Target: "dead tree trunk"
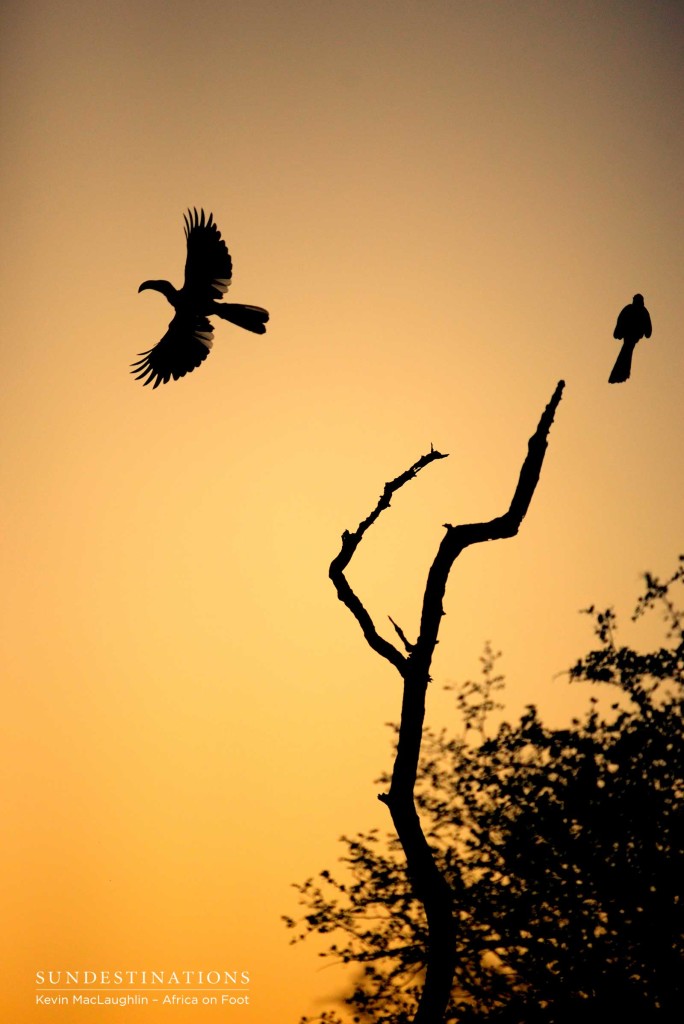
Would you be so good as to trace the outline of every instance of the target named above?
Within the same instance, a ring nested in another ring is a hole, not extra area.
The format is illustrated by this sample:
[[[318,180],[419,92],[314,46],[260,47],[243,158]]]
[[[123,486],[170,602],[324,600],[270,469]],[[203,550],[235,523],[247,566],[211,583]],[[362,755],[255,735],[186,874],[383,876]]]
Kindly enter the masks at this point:
[[[472,544],[515,536],[527,511],[538,482],[547,446],[547,438],[565,384],[560,381],[531,438],[510,506],[504,514],[488,522],[455,526],[445,524],[446,531],[429,571],[424,593],[419,634],[415,644],[410,643],[399,626],[391,622],[405,649],[401,650],[379,634],[369,614],[348,583],[345,571],[365,533],[390,503],[392,495],[430,463],[446,456],[432,449],[398,477],[387,483],[375,508],[354,532],[344,532],[340,551],[331,564],[329,574],[339,597],[356,618],[370,647],[394,666],[403,679],[403,696],[397,748],[389,792],[379,797],[388,807],[406,858],[408,873],[415,896],[423,904],[428,928],[425,982],[413,1024],[442,1024],[449,1002],[455,966],[456,928],[454,901],[458,898],[442,875],[423,832],[414,797],[422,737],[426,692],[441,620],[444,614],[443,599],[449,574],[455,560],[464,549]]]

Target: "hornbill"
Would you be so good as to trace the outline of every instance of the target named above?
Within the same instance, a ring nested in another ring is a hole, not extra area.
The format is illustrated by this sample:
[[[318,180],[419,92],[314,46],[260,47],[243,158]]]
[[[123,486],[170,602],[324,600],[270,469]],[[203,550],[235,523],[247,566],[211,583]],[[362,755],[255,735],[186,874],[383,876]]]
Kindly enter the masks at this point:
[[[635,294],[632,303],[624,307],[619,314],[613,335],[615,339],[623,340],[623,344],[612,370],[609,379],[610,383],[624,382],[630,377],[632,357],[635,346],[642,337],[650,338],[652,331],[650,315],[644,304],[644,300],[642,294]]]
[[[269,313],[259,306],[219,302],[231,282],[232,270],[231,257],[211,214],[206,218],[203,208],[200,213],[194,208],[184,215],[187,250],[184,285],[179,291],[167,280],[148,280],[143,282],[137,291],[152,289],[161,292],[176,311],[165,335],[152,350],[139,354],[141,358],[133,364],[131,372],[146,385],[154,381],[153,387],[181,377],[195,369],[206,359],[212,346],[213,328],[207,317],[214,315],[257,334],[265,334]]]

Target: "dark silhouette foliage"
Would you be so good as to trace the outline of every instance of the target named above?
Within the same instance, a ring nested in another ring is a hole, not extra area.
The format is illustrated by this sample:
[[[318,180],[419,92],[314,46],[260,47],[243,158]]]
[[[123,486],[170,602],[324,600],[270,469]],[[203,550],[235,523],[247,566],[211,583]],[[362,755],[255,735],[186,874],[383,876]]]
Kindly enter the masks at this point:
[[[652,328],[650,315],[644,304],[644,300],[642,294],[635,294],[632,303],[624,307],[620,312],[613,335],[615,339],[623,340],[623,344],[609,377],[609,383],[623,382],[630,378],[632,358],[635,346],[642,337],[651,338]]]
[[[154,348],[141,354],[131,371],[147,385],[154,380],[153,388],[189,373],[206,359],[213,344],[213,328],[207,317],[214,315],[257,334],[264,334],[269,315],[265,309],[257,306],[219,302],[230,285],[232,276],[232,260],[211,213],[206,218],[203,208],[198,215],[196,208],[184,215],[187,250],[184,285],[179,291],[167,280],[147,280],[140,285],[138,292],[148,289],[160,291],[176,310],[167,332]]]
[[[563,730],[545,727],[534,706],[514,725],[504,723],[493,738],[484,737],[487,716],[496,706],[495,692],[502,684],[491,648],[485,650],[481,682],[464,684],[456,695],[463,726],[457,737],[426,730],[418,786],[418,801],[430,841],[457,898],[456,974],[446,1021],[462,1024],[583,1024],[632,1019],[664,1024],[679,1022],[684,998],[682,879],[684,875],[684,735],[684,616],[672,594],[684,580],[684,555],[677,570],[665,583],[648,574],[634,618],[659,606],[667,628],[664,645],[646,654],[617,644],[615,612],[586,609],[594,620],[597,646],[569,670],[570,679],[598,683],[602,697],[614,686],[616,700],[603,712],[594,697],[585,715]],[[311,932],[336,937],[323,956],[358,966],[355,985],[345,1001],[357,1020],[407,1024],[412,1019],[424,971],[425,923],[421,909],[410,891],[397,842],[374,831],[344,839],[346,879],[337,881],[328,870],[296,887],[306,914],[300,921],[285,919],[299,941]],[[334,1022],[343,1019],[331,1009],[316,1020]]]

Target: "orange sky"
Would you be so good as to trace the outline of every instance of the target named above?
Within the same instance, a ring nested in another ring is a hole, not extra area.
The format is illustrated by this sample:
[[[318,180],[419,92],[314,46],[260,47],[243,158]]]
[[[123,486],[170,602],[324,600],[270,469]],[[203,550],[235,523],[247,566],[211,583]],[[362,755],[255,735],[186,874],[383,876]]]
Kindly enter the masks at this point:
[[[77,1011],[34,1006],[36,970],[250,970],[250,1006],[237,1009],[78,1008],[78,1020],[294,1022],[344,986],[342,972],[321,969],[312,949],[291,949],[279,917],[297,909],[291,884],[335,863],[339,834],[388,823],[372,782],[390,763],[388,723],[399,715],[399,679],[371,653],[326,576],[343,528],[355,528],[388,481],[433,445],[451,454],[403,490],[365,541],[349,575],[382,629],[388,613],[414,636],[424,578],[446,522],[482,521],[507,509],[529,437],[559,378],[567,381],[538,490],[519,538],[467,551],[452,573],[428,716],[433,724],[454,722],[453,700],[439,685],[475,675],[485,639],[502,649],[511,715],[533,700],[558,724],[586,704],[587,693],[557,677],[592,642],[584,605],[614,603],[627,619],[644,569],[667,574],[682,546],[684,414],[682,399],[682,12],[677,3],[502,3],[394,0],[98,3],[5,3],[2,28],[3,114],[2,428],[3,586],[0,632],[5,679],[2,894],[5,928],[0,1017],[12,1022],[72,1022]],[[272,320],[263,339],[218,323],[211,358],[190,376],[152,391],[130,377],[127,364],[161,337],[172,314],[162,295],[136,290],[147,277],[181,282],[185,255],[182,214],[190,204],[212,210],[234,257],[231,299],[267,306]],[[640,290],[653,317],[653,338],[638,345],[631,381],[609,387],[616,315]]]

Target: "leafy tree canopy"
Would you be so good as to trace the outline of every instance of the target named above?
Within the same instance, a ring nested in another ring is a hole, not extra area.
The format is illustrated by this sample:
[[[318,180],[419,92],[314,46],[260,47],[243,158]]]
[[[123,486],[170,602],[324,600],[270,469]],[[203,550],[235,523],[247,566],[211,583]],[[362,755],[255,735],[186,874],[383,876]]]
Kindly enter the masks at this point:
[[[584,717],[564,729],[548,729],[532,706],[515,725],[504,723],[493,738],[486,738],[485,726],[504,680],[496,671],[497,653],[485,648],[481,681],[460,686],[456,698],[463,725],[460,737],[426,730],[417,796],[429,838],[453,890],[458,920],[456,977],[446,1021],[462,1024],[569,1024],[630,1019],[666,1024],[680,1020],[684,996],[682,879],[684,875],[684,737],[684,613],[677,604],[676,590],[684,581],[684,555],[676,572],[663,582],[648,573],[633,618],[660,610],[664,623],[664,646],[645,655],[618,643],[615,611],[590,609],[597,645],[570,669],[570,678],[616,688],[616,702],[604,713],[594,697]],[[333,940],[322,956],[357,966],[356,983],[345,1001],[354,1020],[407,1024],[413,1017],[424,971],[425,921],[409,886],[397,840],[375,831],[343,839],[345,878],[339,881],[328,870],[296,887],[305,912],[301,920],[285,919],[298,941],[315,932]],[[331,1009],[315,1019],[333,1024],[343,1019]]]

